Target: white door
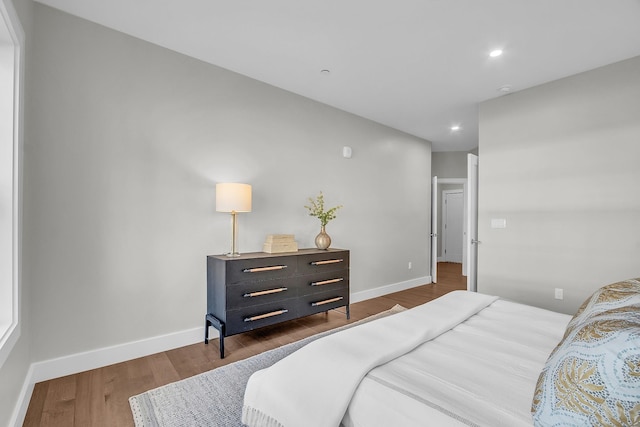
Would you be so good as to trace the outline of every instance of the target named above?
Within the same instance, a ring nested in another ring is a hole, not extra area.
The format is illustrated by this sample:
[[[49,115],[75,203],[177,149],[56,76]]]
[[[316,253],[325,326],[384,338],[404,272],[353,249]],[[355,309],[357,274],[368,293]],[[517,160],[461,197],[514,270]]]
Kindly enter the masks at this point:
[[[437,218],[438,206],[437,199],[438,189],[437,191],[438,179],[436,175],[432,179],[432,199],[431,208],[432,206],[431,215],[431,274],[433,283],[437,283],[437,248],[438,244],[437,227]]]
[[[463,257],[463,225],[464,199],[462,190],[445,190],[443,193],[443,207],[442,230],[443,237],[442,241],[443,247],[443,257],[445,262],[462,263]]]
[[[467,211],[466,215],[467,219],[467,230],[466,241],[468,258],[467,279],[467,290],[477,292],[477,267],[478,245],[480,243],[477,239],[478,205],[478,157],[472,154],[468,154],[467,159],[467,177],[468,181],[467,192]]]

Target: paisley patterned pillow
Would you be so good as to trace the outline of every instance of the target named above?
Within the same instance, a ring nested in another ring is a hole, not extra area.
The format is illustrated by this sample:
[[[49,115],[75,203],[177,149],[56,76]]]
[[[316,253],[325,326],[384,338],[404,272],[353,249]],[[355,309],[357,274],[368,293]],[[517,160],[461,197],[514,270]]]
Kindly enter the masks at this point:
[[[567,327],[564,337],[550,355],[538,379],[532,405],[534,426],[640,426],[640,279],[632,279],[603,287],[594,293],[580,308]]]

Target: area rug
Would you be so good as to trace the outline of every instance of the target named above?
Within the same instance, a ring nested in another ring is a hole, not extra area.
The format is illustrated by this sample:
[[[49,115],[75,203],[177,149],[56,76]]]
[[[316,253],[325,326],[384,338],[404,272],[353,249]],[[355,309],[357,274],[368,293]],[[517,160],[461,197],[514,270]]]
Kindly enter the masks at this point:
[[[315,335],[222,367],[130,397],[129,401],[136,427],[193,427],[197,426],[218,427],[242,427],[241,416],[245,388],[249,378],[256,371],[266,368],[310,342],[322,337],[353,326],[406,310],[403,306],[397,305],[388,310],[345,326]]]

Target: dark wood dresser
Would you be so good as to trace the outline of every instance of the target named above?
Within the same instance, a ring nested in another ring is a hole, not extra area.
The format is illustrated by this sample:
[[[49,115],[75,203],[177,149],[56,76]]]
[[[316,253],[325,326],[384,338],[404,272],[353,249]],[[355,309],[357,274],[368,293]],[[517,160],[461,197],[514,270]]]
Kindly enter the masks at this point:
[[[224,359],[224,337],[229,336],[285,321],[345,306],[346,314],[349,319],[349,251],[340,249],[319,250],[315,249],[302,249],[297,252],[275,254],[263,253],[249,253],[236,257],[228,257],[224,255],[207,257],[207,313],[205,317],[205,344],[208,343],[209,326],[215,327],[220,333],[220,357]]]

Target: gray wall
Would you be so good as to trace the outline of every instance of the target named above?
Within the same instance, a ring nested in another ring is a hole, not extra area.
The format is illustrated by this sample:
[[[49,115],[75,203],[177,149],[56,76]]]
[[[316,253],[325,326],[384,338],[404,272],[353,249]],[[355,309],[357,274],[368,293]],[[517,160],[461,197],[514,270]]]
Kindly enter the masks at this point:
[[[572,314],[589,294],[602,285],[640,275],[640,169],[637,164],[640,157],[640,57],[628,60],[483,103],[480,107],[479,224],[478,291],[497,295]],[[489,228],[491,218],[506,218],[507,229]],[[564,288],[564,301],[554,300],[554,288]]]
[[[432,154],[431,175],[440,178],[467,178],[467,156],[468,152],[434,152]]]
[[[215,212],[214,194],[215,182],[246,182],[253,185],[253,212],[239,215],[239,248],[242,252],[259,251],[267,233],[295,233],[300,247],[311,247],[320,223],[303,209],[308,197],[323,191],[328,205],[345,205],[326,229],[333,239],[332,246],[352,249],[352,293],[428,276],[428,241],[415,236],[428,236],[431,150],[430,143],[361,118],[37,4],[19,0],[25,18],[35,22],[28,34],[31,60],[28,64],[24,185],[23,291],[25,324],[32,325],[0,371],[0,426],[6,422],[13,409],[29,363],[200,327],[206,309],[206,254],[222,254],[230,249],[230,215]],[[341,155],[344,144],[353,147],[353,157],[345,160]]]
[[[352,249],[352,292],[356,292],[428,275],[428,243],[414,236],[428,234],[430,143],[346,113],[45,7],[35,6],[35,55],[38,64],[31,82],[33,132],[26,146],[25,277],[33,286],[34,322],[48,325],[33,332],[33,360],[42,360],[200,326],[205,312],[205,255],[229,251],[230,215],[214,212],[214,183],[236,181],[253,184],[253,212],[239,215],[239,250],[260,251],[267,233],[295,233],[300,247],[311,247],[320,223],[303,209],[308,197],[324,191],[327,203],[345,205],[327,228],[335,246]],[[341,154],[344,144],[353,147],[353,159],[344,159]],[[407,259],[415,264],[408,272]],[[89,319],[110,319],[106,322],[94,322]]]

